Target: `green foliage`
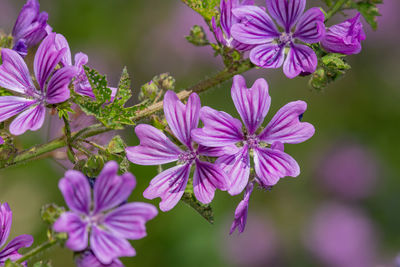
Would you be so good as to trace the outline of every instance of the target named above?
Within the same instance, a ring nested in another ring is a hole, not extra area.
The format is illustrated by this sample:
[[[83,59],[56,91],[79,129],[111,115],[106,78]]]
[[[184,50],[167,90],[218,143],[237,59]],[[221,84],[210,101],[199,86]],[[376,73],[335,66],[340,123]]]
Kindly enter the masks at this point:
[[[54,224],[54,223],[59,217],[64,211],[65,213],[65,209],[64,207],[60,207],[55,204],[47,204],[41,207],[41,217],[44,222],[50,226]]]
[[[56,105],[57,112],[60,119],[64,118],[63,117],[68,120],[69,120],[69,113],[75,113],[75,112],[71,107],[71,103],[67,101],[60,104]]]
[[[208,203],[208,205],[200,203],[196,198],[194,195],[193,191],[193,187],[192,180],[189,180],[186,188],[181,200],[182,201],[188,205],[196,211],[205,219],[211,224],[215,223],[214,222],[214,217],[212,208]]]
[[[209,41],[208,40],[205,32],[203,28],[204,27],[202,27],[198,25],[195,25],[191,28],[190,33],[188,36],[185,36],[186,40],[194,45],[199,46],[204,46],[209,45]]]
[[[382,0],[364,0],[362,1],[356,2],[352,2],[352,3],[351,7],[358,10],[365,19],[370,26],[375,30],[377,29],[377,16],[380,16],[380,14],[377,6],[375,5],[382,3]]]
[[[345,55],[333,53],[332,54],[328,54],[320,58],[319,62],[319,66],[316,71],[312,75],[310,81],[310,86],[317,90],[322,90],[332,82],[338,80],[345,72],[347,70],[351,68],[349,64],[346,63],[344,59]]]
[[[140,101],[144,101],[148,100],[153,102],[161,98],[164,92],[168,90],[174,90],[175,88],[175,78],[168,73],[163,73],[153,77],[153,79],[149,82],[143,85],[142,85],[140,94],[139,95],[139,99]]]
[[[14,95],[8,90],[0,87],[0,96],[9,96]]]
[[[11,49],[13,44],[13,37],[11,35],[7,35],[3,34],[0,33],[0,48],[6,48]]]
[[[52,267],[52,264],[48,261],[39,261],[41,262],[37,262],[32,266],[35,267]]]
[[[9,259],[7,259],[4,264],[4,267],[23,267],[23,265],[15,262],[13,262]]]
[[[218,12],[217,8],[218,4],[219,6],[220,0],[182,0],[183,4],[184,3],[202,16],[207,22],[211,21],[212,17],[217,16]]]

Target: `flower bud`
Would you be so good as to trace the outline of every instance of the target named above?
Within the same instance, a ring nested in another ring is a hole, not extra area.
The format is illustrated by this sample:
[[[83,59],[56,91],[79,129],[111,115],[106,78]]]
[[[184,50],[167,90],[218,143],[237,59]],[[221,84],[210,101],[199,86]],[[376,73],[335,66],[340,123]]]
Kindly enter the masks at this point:
[[[209,44],[205,31],[204,31],[203,27],[202,27],[198,25],[194,25],[191,29],[189,35],[185,37],[187,40],[189,42],[197,46],[204,46]]]

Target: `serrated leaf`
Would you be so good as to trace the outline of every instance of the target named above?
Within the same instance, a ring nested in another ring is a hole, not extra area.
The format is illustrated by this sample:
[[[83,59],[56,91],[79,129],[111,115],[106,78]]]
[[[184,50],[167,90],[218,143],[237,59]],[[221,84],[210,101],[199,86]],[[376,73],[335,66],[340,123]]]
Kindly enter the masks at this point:
[[[126,144],[125,143],[119,135],[115,136],[114,136],[109,143],[107,149],[110,153],[124,153],[125,151]]]
[[[207,21],[211,21],[212,17],[217,16],[218,12],[217,8],[218,4],[219,6],[220,0],[182,0],[183,4],[184,3],[198,13]]]
[[[365,19],[368,24],[375,30],[377,29],[377,16],[381,16],[377,6],[375,5],[383,2],[380,0],[366,0],[364,1],[359,2],[355,3],[351,3],[353,8],[358,10]]]

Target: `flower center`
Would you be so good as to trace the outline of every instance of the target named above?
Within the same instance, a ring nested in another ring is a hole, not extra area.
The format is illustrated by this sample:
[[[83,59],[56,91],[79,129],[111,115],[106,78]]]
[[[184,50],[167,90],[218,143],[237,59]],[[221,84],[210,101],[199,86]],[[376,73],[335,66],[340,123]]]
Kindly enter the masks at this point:
[[[189,163],[193,161],[197,156],[197,152],[195,151],[186,151],[182,153],[178,156],[178,158],[179,162],[184,163]]]
[[[248,135],[245,140],[244,143],[245,144],[246,144],[252,149],[258,146],[259,142],[259,139],[257,135],[253,134],[252,135]]]
[[[279,44],[289,45],[293,40],[293,35],[294,34],[290,33],[283,32],[279,38]]]

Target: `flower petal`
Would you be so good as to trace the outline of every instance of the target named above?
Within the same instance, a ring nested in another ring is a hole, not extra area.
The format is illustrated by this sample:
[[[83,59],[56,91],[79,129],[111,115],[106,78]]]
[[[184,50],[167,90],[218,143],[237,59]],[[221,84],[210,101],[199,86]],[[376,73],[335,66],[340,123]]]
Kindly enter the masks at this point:
[[[187,147],[191,148],[191,138],[190,134],[192,129],[197,128],[199,120],[199,113],[201,106],[200,100],[199,96],[195,93],[191,94],[186,105],[184,105],[173,91],[168,91],[164,97],[164,114],[169,126],[176,137],[181,143],[186,145]]]
[[[259,138],[263,141],[271,144],[277,141],[284,143],[292,143],[292,144],[304,142],[305,141],[312,137],[315,131],[314,127],[310,123],[304,122],[300,122],[300,118],[307,108],[307,104],[303,101],[295,101],[287,104],[280,109],[275,115],[260,135]]]
[[[126,201],[129,196],[136,185],[136,181],[134,176],[130,173],[127,172],[120,176],[118,175],[118,171],[119,167],[116,161],[108,161],[103,168],[103,169],[97,178],[94,187],[94,208],[93,213],[95,214],[99,212],[107,210],[121,204],[122,202]]]
[[[268,43],[272,42],[275,38],[279,37],[280,33],[272,20],[269,16],[264,10],[259,7],[255,6],[241,6],[243,7],[236,8],[232,10],[233,13],[241,22],[233,25],[231,29],[231,33],[234,38],[238,41],[245,44],[261,44]]]
[[[7,202],[2,204],[0,202],[0,247],[2,247],[6,242],[9,236],[10,230],[11,230],[12,220],[12,212]]]
[[[131,239],[135,240],[140,239],[146,236],[146,232],[145,223],[149,220],[153,219],[157,214],[157,209],[153,205],[146,203],[137,202],[133,202],[122,205],[106,215],[103,222],[103,226],[110,232],[114,235],[122,238]]]
[[[67,50],[67,48],[58,49],[56,43],[55,39],[56,37],[56,33],[51,33],[43,40],[38,49],[35,56],[34,61],[34,70],[35,76],[37,80],[42,91],[45,89],[45,84],[48,80],[52,72],[60,61],[64,56]]]
[[[55,41],[55,46],[58,51],[65,48],[65,52],[63,56],[61,58],[61,62],[63,65],[64,66],[72,66],[72,64],[71,53],[69,45],[65,37],[61,34],[56,34]]]
[[[271,99],[268,92],[268,85],[265,79],[260,78],[256,80],[250,89],[247,88],[245,79],[240,75],[236,75],[233,79],[233,83],[231,91],[231,95],[235,106],[247,129],[249,134],[254,134],[255,132],[262,123],[269,110]]]
[[[29,27],[39,14],[40,10],[40,6],[38,1],[36,0],[28,0],[21,10],[15,23],[13,29],[12,34],[15,39],[18,39],[23,37],[24,36],[20,33],[23,33],[27,27]]]
[[[88,244],[88,226],[87,222],[83,221],[79,215],[73,212],[63,212],[53,225],[53,229],[57,232],[64,232],[68,233],[68,239],[65,245],[70,249],[74,251],[81,251],[87,248]]]
[[[286,33],[290,33],[292,28],[295,24],[302,14],[305,8],[306,0],[266,0],[267,9],[270,15],[276,20],[279,25],[284,28]]]
[[[77,73],[75,67],[63,67],[55,72],[48,83],[46,95],[46,102],[50,104],[54,104],[63,102],[67,100],[70,96],[69,85],[72,79]]]
[[[238,148],[236,145],[229,145],[222,147],[208,147],[201,145],[199,145],[197,151],[199,155],[201,155],[209,157],[217,157],[225,155],[229,155],[237,153],[239,149]]]
[[[204,204],[210,203],[214,197],[215,191],[217,188],[221,190],[226,190],[230,187],[229,184],[229,179],[225,173],[216,165],[211,163],[198,160],[196,160],[196,166],[193,177],[193,186],[194,194],[198,200]]]
[[[203,107],[200,112],[200,117],[204,125],[204,127],[200,129],[194,129],[192,132],[192,137],[194,141],[205,146],[216,147],[221,147],[234,144],[239,141],[243,140],[242,125],[239,120],[234,118],[228,114],[224,112],[215,110],[209,107]]]
[[[239,152],[233,155],[229,155],[223,156],[217,159],[215,163],[225,172],[230,180],[230,188],[227,192],[232,195],[236,195],[243,191],[247,184],[249,178],[250,172],[250,160],[248,151],[248,147],[245,145]]]
[[[92,230],[90,237],[90,245],[91,249],[100,262],[104,264],[109,264],[119,257],[128,256],[135,256],[136,254],[134,249],[126,239],[116,236],[97,227],[93,225]]]
[[[23,111],[32,105],[36,103],[36,101],[34,100],[27,99],[22,97],[12,96],[1,96],[0,99],[0,121],[4,121],[10,118]]]
[[[85,250],[87,251],[82,252],[79,256],[75,258],[75,262],[77,267],[125,267],[119,259],[115,259],[109,264],[102,264],[90,250]]]
[[[237,227],[240,234],[243,232],[245,228],[247,220],[248,207],[249,203],[249,199],[254,187],[254,183],[249,183],[244,194],[243,200],[239,203],[235,211],[234,220],[231,227],[230,232],[231,235],[234,232]]]
[[[250,51],[249,57],[252,63],[260,67],[267,68],[277,68],[281,67],[284,61],[284,56],[285,46],[280,45],[272,43],[268,44],[258,45]]]
[[[308,43],[315,43],[321,41],[325,33],[324,15],[320,8],[315,7],[306,11],[300,18],[293,36],[295,38],[297,38],[303,42]]]
[[[18,252],[19,249],[25,247],[30,247],[34,241],[32,236],[28,235],[20,235],[15,238],[8,243],[0,252],[0,261],[3,262],[9,259],[12,261],[14,261],[22,257]]]
[[[65,201],[70,209],[75,212],[88,215],[90,210],[91,200],[91,194],[90,187],[89,183],[87,179],[81,172],[74,170],[68,170],[63,177],[59,182],[58,186],[64,197]]]
[[[40,104],[35,107],[26,110],[16,117],[12,122],[9,127],[10,133],[14,135],[20,135],[24,133],[28,130],[35,131],[41,128],[43,124],[45,117],[46,110],[45,107]]]
[[[316,70],[317,64],[317,57],[314,51],[310,47],[300,44],[291,44],[290,50],[284,63],[283,70],[285,74],[288,78],[293,78],[297,76],[302,72],[308,73],[312,73]]]
[[[162,172],[152,179],[148,188],[144,191],[143,196],[148,199],[153,199],[159,197],[162,199],[159,206],[162,211],[167,211],[173,208],[178,202],[181,198],[183,194],[186,187],[191,167],[191,164],[187,164],[183,165],[179,165],[166,170]]]
[[[300,170],[299,166],[295,160],[289,155],[280,150],[276,149],[264,148],[254,148],[254,166],[258,179],[262,186],[266,187],[275,185],[279,180],[281,178],[288,176],[295,177],[300,174]]]
[[[145,165],[152,165],[163,164],[175,161],[177,161],[179,156],[183,151],[179,148],[166,137],[164,133],[152,126],[144,124],[141,124],[135,127],[135,132],[140,141],[140,145],[138,146],[127,147],[126,150],[127,158],[132,162],[136,164]]]
[[[28,68],[22,57],[16,52],[10,49],[2,48],[1,51],[2,60],[2,64],[0,67],[0,86],[18,93],[26,93],[36,89],[35,88],[30,75]]]

